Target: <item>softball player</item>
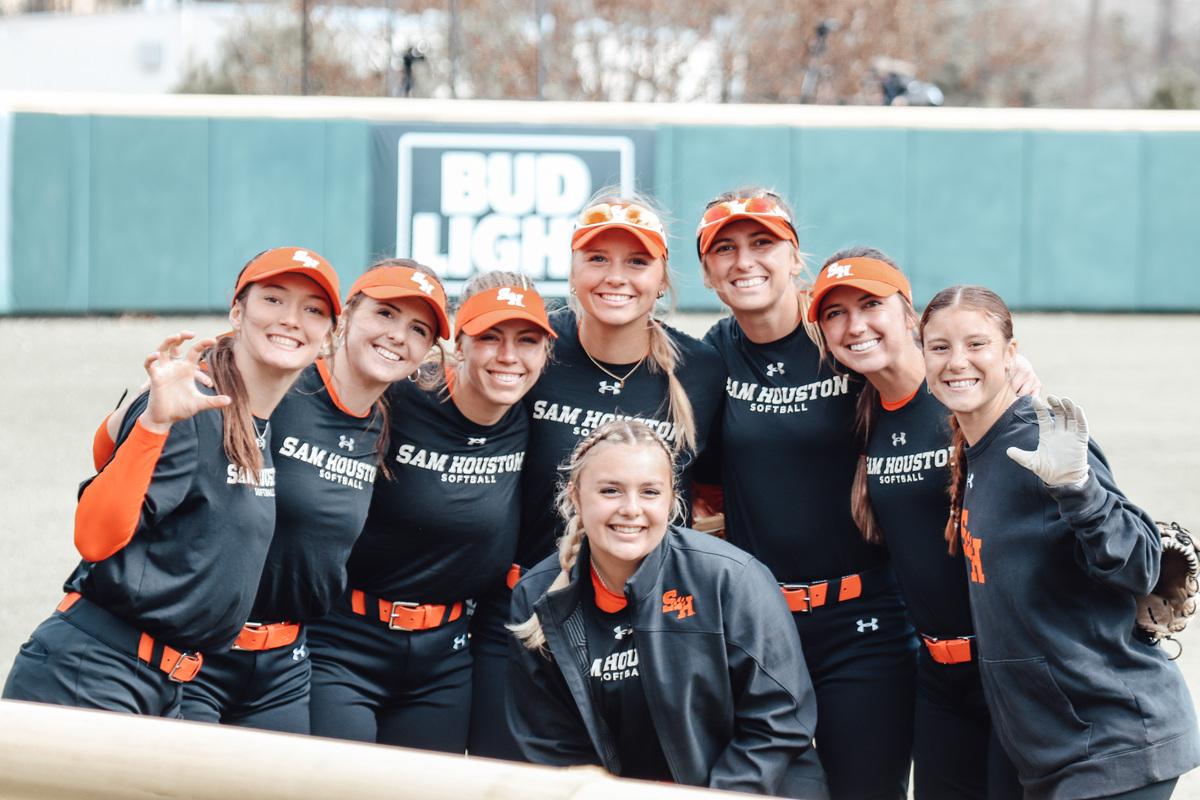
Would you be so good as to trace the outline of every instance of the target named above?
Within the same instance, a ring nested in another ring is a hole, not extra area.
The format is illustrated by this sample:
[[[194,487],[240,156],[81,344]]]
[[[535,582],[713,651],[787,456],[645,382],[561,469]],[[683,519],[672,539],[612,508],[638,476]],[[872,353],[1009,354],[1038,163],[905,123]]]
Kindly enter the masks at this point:
[[[519,401],[537,379],[545,363],[552,330],[538,294],[519,275],[486,273],[466,287],[457,319],[460,351],[446,375],[447,393],[425,389],[408,380],[394,384],[387,394],[390,410],[387,464],[393,475],[377,484],[365,526],[347,564],[349,590],[328,615],[311,626],[312,670],[312,732],[320,735],[462,753],[466,749],[471,708],[472,653],[469,646],[468,611],[472,599],[496,590],[511,566],[520,522],[517,490],[528,434],[528,421]]]
[[[671,290],[666,231],[658,215],[642,200],[600,195],[580,213],[572,239],[571,306],[550,316],[558,337],[553,361],[526,399],[531,425],[522,491],[523,521],[516,562],[527,568],[551,554],[562,531],[554,503],[557,469],[579,441],[604,422],[617,418],[645,419],[680,452],[677,464],[688,488],[694,456],[706,447],[711,429],[719,413],[724,370],[714,349],[660,322],[654,316],[655,304]]]
[[[281,247],[255,256],[240,273],[229,317],[234,331],[220,340],[200,340],[183,359],[175,357],[190,332],[168,338],[145,362],[151,389],[133,403],[122,424],[113,458],[82,486],[75,524],[75,543],[84,559],[66,583],[67,597],[22,647],[4,688],[4,697],[162,716],[178,716],[182,685],[198,676],[205,652],[228,649],[249,616],[275,523],[275,471],[271,460],[269,418],[295,378],[327,343],[339,308],[337,276],[326,261],[311,251]],[[203,357],[217,392],[197,386],[194,375]]]
[[[769,571],[749,555],[716,538],[668,524],[683,515],[683,502],[675,487],[674,450],[645,423],[617,419],[600,425],[574,449],[557,502],[567,528],[558,550],[523,577],[514,592],[510,724],[528,760],[549,765],[597,764],[620,776],[746,792],[801,797],[818,796],[822,787],[800,780],[815,721],[815,701],[788,610]]]
[[[1169,797],[1179,775],[1200,763],[1200,739],[1193,704],[1179,669],[1135,631],[1135,596],[1149,594],[1158,579],[1162,544],[1154,522],[1117,489],[1103,454],[1089,436],[1083,412],[1069,400],[1017,398],[1006,379],[1016,354],[1011,315],[1002,300],[987,288],[956,286],[942,291],[927,305],[920,323],[928,385],[936,398],[953,412],[954,455],[951,488],[951,514],[944,533],[966,558],[971,609],[977,635],[980,675],[998,736],[1016,767],[1028,798],[1133,798],[1151,800]]]
[[[864,539],[850,514],[850,492],[860,451],[853,424],[860,382],[823,358],[815,325],[805,322],[809,296],[795,286],[803,270],[791,211],[780,196],[758,188],[718,196],[709,204],[697,228],[697,243],[706,282],[734,314],[718,322],[705,337],[722,356],[728,373],[719,462],[725,497],[726,534],[730,542],[758,557],[780,581],[797,629],[816,692],[818,711],[816,746],[834,798],[900,798],[906,795],[912,737],[916,641],[883,546]]]
[[[893,261],[876,249],[860,247],[842,251],[829,258],[815,280],[807,319],[819,322],[824,339],[837,362],[868,379],[857,404],[857,427],[866,440],[865,454],[859,457],[852,496],[852,516],[868,541],[886,543],[908,611],[925,645],[919,652],[913,749],[915,794],[917,800],[1021,797],[1015,773],[993,735],[979,675],[962,552],[949,553],[942,534],[947,514],[951,443],[947,410],[924,385],[924,361],[912,335],[917,323],[909,282]]]
[[[310,666],[305,630],[309,621],[324,616],[346,588],[346,561],[365,521],[380,460],[378,441],[387,415],[380,398],[391,383],[411,376],[436,340],[450,335],[444,295],[420,265],[404,260],[386,260],[373,265],[351,286],[336,334],[334,354],[305,369],[272,416],[272,454],[277,473],[276,527],[249,619],[230,650],[208,652],[205,670],[183,688],[183,718],[298,733],[309,733]]]

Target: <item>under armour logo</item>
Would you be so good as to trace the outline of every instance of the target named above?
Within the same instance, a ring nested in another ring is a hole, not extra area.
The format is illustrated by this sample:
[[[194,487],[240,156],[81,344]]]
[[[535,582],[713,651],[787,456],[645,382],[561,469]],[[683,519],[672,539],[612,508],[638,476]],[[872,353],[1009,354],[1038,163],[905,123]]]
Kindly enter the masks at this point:
[[[776,363],[766,365],[766,374],[769,376],[773,376],[777,374],[785,374],[785,366],[783,362],[774,362]]]
[[[602,394],[608,393],[610,394],[617,395],[621,393],[621,384],[616,382],[612,383],[604,381],[600,381],[599,384],[598,392]]]
[[[967,488],[973,488],[973,480],[974,476],[973,473],[968,473],[966,484]]]
[[[856,621],[857,631],[861,633],[868,631],[876,631],[879,629],[878,618],[874,617],[867,621],[860,619]]]
[[[633,633],[633,627],[626,625],[618,625],[613,628],[614,634],[614,638],[621,641],[624,637]]]
[[[503,301],[512,306],[524,307],[523,294],[514,292],[509,287],[504,287],[498,290],[496,298],[499,301]]]
[[[354,449],[355,439],[344,435],[339,435],[339,440],[338,447],[341,449],[345,449],[351,451]]]
[[[318,267],[320,262],[316,259],[312,258],[307,250],[297,250],[293,255],[292,260],[300,263],[307,268],[314,268]]]
[[[426,295],[432,295],[434,287],[427,276],[420,272],[414,272],[412,276],[413,281]]]
[[[467,442],[467,446],[475,446],[484,445],[487,441],[486,437],[468,437]]]
[[[893,446],[898,446],[906,444],[906,432],[901,432],[899,433],[893,433],[891,436]]]
[[[302,645],[292,650],[292,660],[297,662],[307,657],[309,653],[309,651],[306,645]]]
[[[462,634],[454,638],[452,646],[452,651],[457,651],[467,646],[468,634]]]
[[[852,272],[852,265],[840,263],[836,263],[828,268],[828,274],[830,278],[839,279],[851,276]]]

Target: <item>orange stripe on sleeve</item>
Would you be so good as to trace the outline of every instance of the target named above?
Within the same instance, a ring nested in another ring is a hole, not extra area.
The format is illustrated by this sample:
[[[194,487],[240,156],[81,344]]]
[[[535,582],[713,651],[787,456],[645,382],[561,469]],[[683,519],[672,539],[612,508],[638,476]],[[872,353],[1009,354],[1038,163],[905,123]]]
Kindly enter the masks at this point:
[[[74,533],[76,548],[85,560],[93,562],[100,561],[116,553],[131,540],[139,522],[145,497],[168,434],[155,434],[143,427],[139,419],[110,462],[83,491],[76,509]]]
[[[101,423],[95,433],[92,447],[94,468],[98,471],[107,463],[112,456],[115,449],[115,443],[109,434],[107,427],[111,414],[108,414]]]

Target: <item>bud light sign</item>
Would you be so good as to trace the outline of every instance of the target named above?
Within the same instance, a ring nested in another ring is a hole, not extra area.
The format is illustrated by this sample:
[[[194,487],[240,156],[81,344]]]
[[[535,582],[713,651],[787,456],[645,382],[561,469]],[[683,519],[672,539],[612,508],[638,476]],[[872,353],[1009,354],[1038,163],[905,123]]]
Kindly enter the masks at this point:
[[[395,253],[430,266],[442,277],[449,294],[457,294],[468,279],[477,272],[499,269],[521,272],[534,279],[545,296],[566,296],[571,259],[570,240],[576,218],[596,189],[611,185],[625,195],[635,190],[635,136],[648,138],[647,134],[610,135],[438,132],[404,132],[398,138]]]

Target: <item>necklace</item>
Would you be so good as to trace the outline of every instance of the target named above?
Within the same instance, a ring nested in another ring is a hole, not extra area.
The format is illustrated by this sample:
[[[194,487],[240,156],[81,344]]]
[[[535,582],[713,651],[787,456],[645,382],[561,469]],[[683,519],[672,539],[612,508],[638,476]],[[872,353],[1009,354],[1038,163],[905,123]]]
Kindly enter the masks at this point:
[[[645,359],[645,355],[627,371],[624,376],[620,376],[614,373],[605,367],[593,357],[580,342],[580,346],[584,353],[595,366],[604,373],[616,381],[616,386],[611,392],[618,395],[624,387],[625,383],[629,378],[641,365]]]
[[[623,596],[623,592],[619,592],[613,589],[608,583],[596,565],[594,559],[590,559],[591,568],[603,587],[611,593],[615,595],[619,595]]]
[[[267,439],[270,429],[270,421],[266,420],[261,432],[258,427],[258,421],[252,416],[252,422],[255,432],[257,449],[264,450],[267,448]]]

